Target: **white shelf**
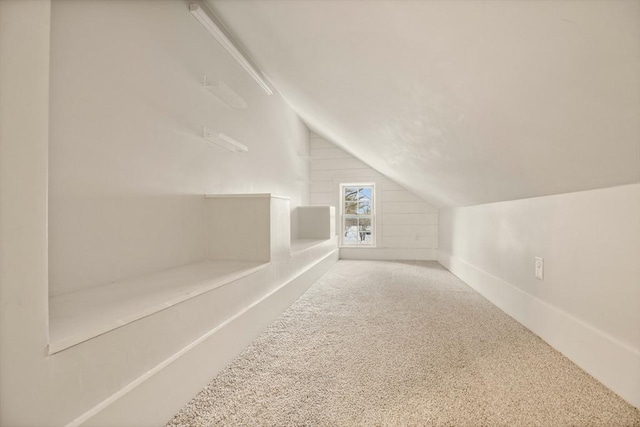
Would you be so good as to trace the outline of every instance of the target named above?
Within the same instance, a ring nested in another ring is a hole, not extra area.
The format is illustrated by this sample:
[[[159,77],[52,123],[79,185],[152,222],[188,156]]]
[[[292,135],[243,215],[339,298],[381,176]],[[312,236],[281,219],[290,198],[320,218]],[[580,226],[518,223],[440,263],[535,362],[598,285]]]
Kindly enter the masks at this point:
[[[203,129],[203,138],[208,142],[213,145],[227,150],[233,152],[239,153],[243,153],[248,152],[248,147],[225,134],[221,132],[216,133],[204,126]]]
[[[50,322],[50,333],[49,354],[55,353],[110,331],[184,301],[249,275],[269,265],[263,262],[217,261],[206,260],[186,266],[163,271],[143,277],[121,281],[72,293],[56,296],[49,298]]]
[[[232,108],[237,109],[247,109],[247,104],[242,97],[241,97],[231,88],[222,81],[221,81],[216,85],[209,83],[205,74],[203,82],[204,87],[221,101]]]

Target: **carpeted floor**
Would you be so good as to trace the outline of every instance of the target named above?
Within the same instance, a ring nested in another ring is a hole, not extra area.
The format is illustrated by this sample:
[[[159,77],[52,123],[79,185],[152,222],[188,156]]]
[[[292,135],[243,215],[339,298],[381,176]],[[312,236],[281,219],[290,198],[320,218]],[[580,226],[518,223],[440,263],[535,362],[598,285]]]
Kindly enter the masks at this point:
[[[432,426],[640,426],[640,413],[436,263],[418,262],[343,261],[339,262],[313,286],[253,343],[170,421],[166,426],[254,426],[347,426],[370,425],[399,426],[411,425]]]

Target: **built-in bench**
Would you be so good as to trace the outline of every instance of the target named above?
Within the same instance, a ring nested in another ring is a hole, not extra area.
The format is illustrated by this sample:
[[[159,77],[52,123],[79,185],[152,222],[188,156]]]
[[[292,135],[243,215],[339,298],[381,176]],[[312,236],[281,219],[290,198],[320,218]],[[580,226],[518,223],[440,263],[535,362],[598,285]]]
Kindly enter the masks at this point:
[[[278,253],[288,252],[289,232],[289,198],[268,194],[205,195],[206,258],[199,262],[157,272],[140,277],[130,278],[65,294],[51,296],[49,300],[49,353],[53,354],[202,294],[238,280],[267,267]],[[275,199],[282,205],[274,209],[271,201]]]
[[[55,353],[154,313],[239,279],[266,267],[269,263],[258,262],[220,261],[206,260],[194,264],[172,269],[141,277],[116,282],[84,290],[52,297],[49,302],[50,318],[50,334],[49,353]]]

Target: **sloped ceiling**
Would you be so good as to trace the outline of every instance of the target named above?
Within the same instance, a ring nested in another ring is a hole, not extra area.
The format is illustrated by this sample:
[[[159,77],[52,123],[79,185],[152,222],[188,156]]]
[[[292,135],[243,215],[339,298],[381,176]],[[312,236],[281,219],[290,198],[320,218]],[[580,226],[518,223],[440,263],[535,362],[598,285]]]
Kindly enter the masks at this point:
[[[312,130],[322,135],[417,194],[439,206],[460,206],[606,187],[640,181],[640,1],[270,1],[250,1],[208,1],[209,6]]]

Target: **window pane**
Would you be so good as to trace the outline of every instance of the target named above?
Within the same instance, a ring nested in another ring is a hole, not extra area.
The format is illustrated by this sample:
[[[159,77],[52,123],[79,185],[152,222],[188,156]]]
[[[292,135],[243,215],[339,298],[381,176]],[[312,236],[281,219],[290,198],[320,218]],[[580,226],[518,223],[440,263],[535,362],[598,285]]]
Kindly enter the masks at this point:
[[[345,222],[343,244],[358,244],[358,218],[345,218]]]
[[[359,221],[360,244],[371,244],[372,240],[372,231],[373,233],[371,218],[360,218]]]
[[[368,201],[361,202],[358,203],[358,205],[357,214],[362,215],[370,215],[371,213],[371,203]]]
[[[361,184],[359,185],[345,186],[341,188],[342,206],[343,210],[342,233],[342,244],[355,246],[362,245],[372,245],[375,240],[373,218],[374,204],[374,187],[371,185]]]
[[[357,201],[358,195],[358,188],[356,187],[344,187],[343,199],[346,201]]]
[[[371,187],[362,187],[364,188],[360,188],[359,195],[359,200],[362,201],[370,201],[372,200]]]

